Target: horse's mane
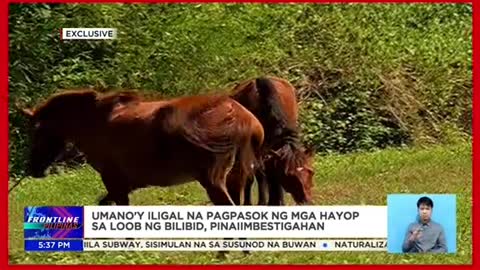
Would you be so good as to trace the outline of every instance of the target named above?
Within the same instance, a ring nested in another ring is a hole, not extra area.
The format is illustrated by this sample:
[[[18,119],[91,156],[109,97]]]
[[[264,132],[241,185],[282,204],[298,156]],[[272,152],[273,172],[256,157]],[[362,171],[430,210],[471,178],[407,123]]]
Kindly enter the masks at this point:
[[[64,89],[52,95],[34,109],[34,117],[37,119],[44,119],[52,116],[62,110],[67,109],[89,108],[88,107],[94,108],[95,105],[114,105],[120,103],[128,103],[130,102],[144,100],[144,97],[138,92],[134,90],[112,90],[105,92],[100,92],[93,89]]]
[[[120,103],[124,104],[132,102],[136,102],[141,101],[145,99],[143,95],[134,90],[120,90],[116,91],[110,91],[102,94],[98,96],[97,101],[97,103],[104,105],[114,105]]]
[[[288,124],[287,117],[284,112],[280,103],[280,99],[274,85],[272,83],[269,78],[258,78],[255,80],[257,91],[258,91],[261,107],[261,112],[260,110],[261,118],[265,119],[266,130],[272,130],[273,134],[270,134],[275,137],[280,136],[283,131],[287,129],[291,129],[294,130],[293,127],[289,127]]]
[[[268,77],[264,78],[260,77],[255,80],[256,87],[258,92],[261,106],[261,118],[264,118],[266,135],[270,136],[271,143],[270,148],[276,152],[279,157],[277,161],[281,161],[285,163],[285,168],[286,172],[295,169],[296,167],[303,166],[306,160],[297,127],[290,125],[287,120],[287,117],[280,102],[280,98],[274,86]]]
[[[307,159],[303,151],[303,146],[301,142],[297,131],[293,130],[285,130],[282,137],[277,143],[276,147],[273,148],[278,158],[273,158],[277,162],[282,161],[285,165],[285,171],[286,173],[296,168],[304,165]]]
[[[95,100],[97,96],[97,92],[93,90],[89,89],[70,89],[54,94],[41,104],[35,108],[34,113],[35,118],[42,119],[46,117],[49,117],[53,114],[64,108],[72,108],[78,104],[85,105],[94,104]]]

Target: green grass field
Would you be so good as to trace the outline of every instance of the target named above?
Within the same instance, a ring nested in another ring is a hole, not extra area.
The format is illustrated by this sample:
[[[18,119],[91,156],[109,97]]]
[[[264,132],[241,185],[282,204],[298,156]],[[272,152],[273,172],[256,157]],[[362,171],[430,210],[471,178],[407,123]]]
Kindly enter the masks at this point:
[[[240,252],[232,252],[223,260],[216,259],[217,252],[100,252],[78,253],[24,253],[23,248],[23,207],[28,206],[55,205],[95,205],[99,197],[106,193],[98,175],[89,167],[39,180],[26,178],[9,196],[9,259],[12,264],[408,264],[472,264],[471,216],[472,194],[472,179],[471,144],[419,149],[386,150],[370,153],[343,155],[319,156],[316,161],[315,194],[314,203],[318,205],[386,205],[387,193],[457,193],[457,253],[449,255],[395,255],[381,252],[257,252],[246,256]],[[209,203],[205,191],[196,183],[168,188],[151,188],[139,190],[130,195],[131,205],[204,205]],[[288,195],[288,205],[293,203]]]

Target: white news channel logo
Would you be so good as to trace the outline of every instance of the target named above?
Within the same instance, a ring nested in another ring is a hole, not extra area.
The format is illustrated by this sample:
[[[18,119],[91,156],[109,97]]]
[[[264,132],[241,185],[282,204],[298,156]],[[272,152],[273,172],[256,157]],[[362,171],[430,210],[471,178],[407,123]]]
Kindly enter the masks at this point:
[[[62,40],[105,40],[116,39],[117,35],[117,28],[62,28],[60,31]]]

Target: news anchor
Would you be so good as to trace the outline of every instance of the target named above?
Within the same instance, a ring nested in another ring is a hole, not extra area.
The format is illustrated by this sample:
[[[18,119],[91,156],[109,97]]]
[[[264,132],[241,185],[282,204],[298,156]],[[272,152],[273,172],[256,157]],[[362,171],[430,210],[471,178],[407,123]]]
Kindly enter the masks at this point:
[[[447,247],[444,228],[441,225],[431,220],[433,206],[433,201],[428,197],[422,197],[417,201],[418,217],[418,221],[411,223],[409,226],[403,242],[402,251],[406,253],[447,253]]]

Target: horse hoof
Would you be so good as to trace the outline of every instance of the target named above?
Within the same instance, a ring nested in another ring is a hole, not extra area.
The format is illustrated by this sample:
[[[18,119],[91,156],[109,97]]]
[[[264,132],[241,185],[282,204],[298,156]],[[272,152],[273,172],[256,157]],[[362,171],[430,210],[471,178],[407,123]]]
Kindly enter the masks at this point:
[[[219,253],[218,251],[217,257],[216,255],[217,259],[221,260],[226,259],[226,256],[227,252],[221,251]]]
[[[111,205],[112,203],[112,202],[106,195],[105,197],[99,200],[98,205]]]

